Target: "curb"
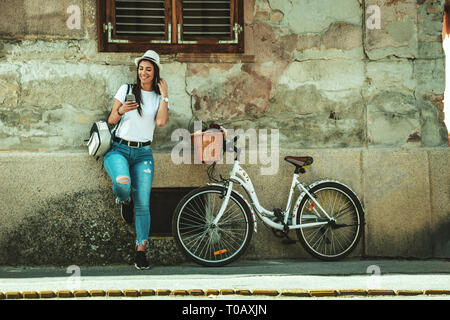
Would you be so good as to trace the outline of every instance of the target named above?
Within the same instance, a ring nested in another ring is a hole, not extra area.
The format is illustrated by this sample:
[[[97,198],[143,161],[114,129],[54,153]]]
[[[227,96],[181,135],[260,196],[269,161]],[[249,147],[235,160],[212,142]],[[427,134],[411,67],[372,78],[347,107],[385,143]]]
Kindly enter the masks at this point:
[[[340,296],[367,296],[368,293],[367,290],[359,289],[341,289],[343,290],[338,290],[337,293]]]
[[[367,290],[367,294],[370,296],[395,296],[395,294],[394,290],[388,290],[378,289],[374,289],[372,290]]]
[[[68,290],[50,291],[25,291],[21,292],[17,291],[0,292],[0,300],[27,299],[71,298],[106,297],[125,297],[130,298],[152,296],[169,296],[173,297],[182,296],[226,296],[234,295],[249,296],[290,297],[313,297],[311,298],[360,296],[370,297],[391,296],[393,297],[418,296],[422,295],[427,296],[450,296],[450,290],[442,289],[410,290],[374,289],[319,289],[315,290],[293,289],[284,289],[280,290],[270,289],[192,289],[176,289],[172,290],[168,289],[138,289],[115,290],[111,289],[109,290],[76,290],[72,291]]]
[[[312,297],[333,297],[337,296],[337,291],[335,290],[330,289],[328,290],[310,290],[309,292]]]

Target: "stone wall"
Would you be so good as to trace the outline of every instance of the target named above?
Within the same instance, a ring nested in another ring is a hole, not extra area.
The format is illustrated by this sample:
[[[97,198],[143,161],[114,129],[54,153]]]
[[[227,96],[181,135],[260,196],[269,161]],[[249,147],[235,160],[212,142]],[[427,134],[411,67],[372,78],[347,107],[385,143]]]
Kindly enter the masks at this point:
[[[156,129],[153,149],[161,161],[168,161],[168,153],[176,142],[171,141],[171,133],[178,128],[191,128],[193,120],[216,121],[232,129],[280,129],[281,155],[310,153],[319,158],[322,172],[309,178],[339,178],[355,188],[365,203],[367,220],[366,237],[355,255],[366,256],[449,257],[450,236],[448,232],[450,196],[447,131],[444,123],[443,98],[445,83],[445,61],[441,37],[444,0],[338,0],[309,1],[305,0],[244,0],[245,54],[236,56],[179,54],[161,56],[163,67],[162,76],[168,81],[171,110],[169,123],[165,127]],[[132,232],[115,219],[117,208],[113,206],[108,177],[101,167],[93,164],[86,154],[84,143],[93,120],[107,118],[114,95],[121,84],[135,82],[136,73],[133,59],[143,53],[106,53],[97,51],[96,0],[0,0],[0,168],[7,172],[7,188],[0,193],[5,212],[0,217],[0,264],[16,263],[47,264],[52,263],[51,243],[55,244],[57,263],[69,263],[75,255],[78,263],[101,263],[113,247],[115,251],[106,262],[120,262],[132,246],[119,241],[132,239]],[[205,182],[204,166],[173,167],[165,162],[155,177],[155,187],[165,186],[174,178],[178,186],[196,186]],[[306,257],[303,251],[291,251],[274,242],[271,234],[260,227],[261,231],[252,243],[248,258],[289,257]],[[276,194],[267,185],[283,186],[279,182],[289,180],[291,173],[283,162],[278,176],[254,178],[255,187],[278,206],[282,206],[284,193]],[[81,28],[69,29],[67,8],[74,5],[80,8]],[[164,243],[156,253],[165,257],[174,254]],[[418,212],[411,224],[405,225],[413,210]],[[179,261],[176,255],[163,261]],[[179,175],[187,171],[191,173],[180,180]],[[264,248],[263,243],[271,243],[270,249]],[[249,172],[256,171],[257,166],[250,166]]]
[[[167,55],[162,57],[164,66],[162,74],[169,82],[171,101],[171,120],[168,126],[157,131],[154,148],[162,150],[171,148],[170,133],[176,128],[187,128],[192,120],[217,120],[231,128],[280,128],[282,146],[321,147],[389,147],[444,146],[447,140],[442,103],[445,82],[444,57],[441,41],[443,1],[389,0],[342,0],[338,7],[333,0],[323,1],[245,0],[245,31],[247,59],[243,62],[236,58],[223,63],[221,58],[205,57],[204,62],[192,62],[192,55]],[[112,98],[122,82],[135,82],[133,59],[140,53],[97,53],[96,1],[47,1],[39,6],[39,1],[4,1],[0,2],[1,21],[0,28],[0,150],[47,151],[82,149],[86,131],[93,120],[106,116],[112,105]],[[72,5],[80,7],[81,29],[69,29],[67,8]],[[368,8],[375,5],[379,8],[380,29],[367,28],[375,16]]]
[[[115,204],[110,182],[100,162],[81,153],[42,153],[0,153],[0,169],[3,174],[2,191],[0,197],[2,208],[0,219],[0,265],[96,265],[116,263],[133,263],[135,234],[134,225],[126,225],[120,217],[120,208]],[[302,149],[301,152],[314,157],[314,165],[299,179],[307,185],[318,180],[331,178],[351,186],[364,204],[366,223],[363,237],[351,257],[430,258],[450,258],[450,171],[442,169],[450,167],[450,148],[392,149],[375,148],[371,149],[347,148],[343,149]],[[281,160],[286,155],[298,154],[298,149],[285,149],[280,152],[280,168],[277,175],[259,176],[260,168],[254,165],[244,166],[251,178],[261,204],[268,209],[285,207],[294,166]],[[166,188],[183,186],[188,187],[200,186],[208,182],[204,165],[173,164],[169,153],[157,152],[155,156],[155,175],[154,186]],[[299,243],[285,245],[258,219],[257,230],[243,259],[312,259]],[[177,248],[172,238],[151,237],[149,254],[152,264],[176,264],[186,260]],[[218,164],[218,173],[225,175],[231,166]],[[298,239],[292,230],[289,235],[293,240]]]

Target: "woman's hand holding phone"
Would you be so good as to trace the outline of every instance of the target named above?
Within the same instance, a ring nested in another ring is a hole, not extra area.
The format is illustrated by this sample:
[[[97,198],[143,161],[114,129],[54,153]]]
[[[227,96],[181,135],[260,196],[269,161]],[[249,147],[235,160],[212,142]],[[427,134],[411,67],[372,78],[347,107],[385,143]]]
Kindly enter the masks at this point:
[[[128,100],[131,98],[127,97],[127,101],[126,101],[119,107],[119,111],[122,115],[123,114],[130,111],[135,110],[138,108],[138,104],[134,100]]]
[[[138,105],[135,101],[127,101],[123,103],[121,107],[123,108],[121,109],[126,111],[125,112],[131,111],[137,109]]]

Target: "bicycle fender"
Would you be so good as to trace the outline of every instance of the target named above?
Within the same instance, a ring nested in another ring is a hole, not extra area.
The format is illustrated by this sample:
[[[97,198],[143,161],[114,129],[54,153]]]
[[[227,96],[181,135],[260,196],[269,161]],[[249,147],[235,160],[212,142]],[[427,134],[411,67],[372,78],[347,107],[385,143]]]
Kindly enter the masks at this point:
[[[257,230],[257,222],[255,214],[253,208],[249,203],[245,197],[243,196],[237,191],[233,189],[232,191],[236,193],[246,204],[250,210],[252,215],[254,227],[254,231],[256,234]],[[207,183],[207,185],[223,187],[224,189],[224,185],[215,183]]]
[[[314,187],[318,185],[323,183],[332,182],[337,183],[349,189],[356,197],[361,204],[364,213],[364,208],[362,203],[357,195],[353,190],[353,189],[345,184],[340,182],[336,180],[332,180],[328,179],[326,180],[322,180],[316,181],[309,185],[307,188],[309,190]],[[296,221],[296,215],[300,204],[306,194],[304,191],[298,196],[297,201],[296,200],[292,214],[292,221]]]

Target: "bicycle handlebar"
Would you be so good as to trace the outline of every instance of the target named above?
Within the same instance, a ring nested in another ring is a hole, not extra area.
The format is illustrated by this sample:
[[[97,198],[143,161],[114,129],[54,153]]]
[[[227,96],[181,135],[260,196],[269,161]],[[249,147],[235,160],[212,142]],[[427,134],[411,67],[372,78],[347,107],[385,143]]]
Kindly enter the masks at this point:
[[[223,151],[224,153],[228,151],[235,152],[236,152],[236,155],[235,160],[238,160],[240,155],[240,151],[237,147],[236,144],[239,138],[239,136],[234,136],[233,141],[232,150],[226,138],[224,136],[223,143]],[[221,176],[223,175],[220,175],[220,180],[216,178],[215,177],[214,175],[216,162],[214,162],[208,167],[207,172],[207,174],[209,178],[210,181],[217,182],[225,182],[228,181]]]

